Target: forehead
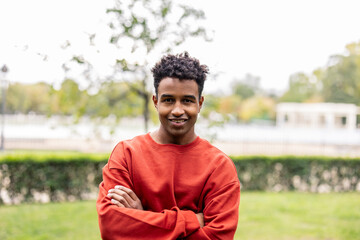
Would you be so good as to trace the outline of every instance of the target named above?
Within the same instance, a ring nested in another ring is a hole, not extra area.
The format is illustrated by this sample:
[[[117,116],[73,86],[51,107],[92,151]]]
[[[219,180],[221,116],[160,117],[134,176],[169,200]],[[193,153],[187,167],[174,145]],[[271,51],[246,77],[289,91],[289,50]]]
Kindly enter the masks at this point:
[[[193,95],[197,97],[199,93],[198,90],[198,86],[195,80],[189,80],[187,79],[181,80],[177,78],[167,77],[161,80],[158,87],[158,93],[161,97],[162,94],[181,95]]]

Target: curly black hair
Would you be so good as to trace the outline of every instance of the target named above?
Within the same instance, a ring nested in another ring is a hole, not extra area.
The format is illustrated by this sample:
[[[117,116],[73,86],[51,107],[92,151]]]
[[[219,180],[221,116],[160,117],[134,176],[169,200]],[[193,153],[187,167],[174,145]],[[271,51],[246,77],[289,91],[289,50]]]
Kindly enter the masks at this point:
[[[174,55],[168,54],[170,55],[165,56],[157,63],[155,65],[151,70],[153,74],[154,80],[154,84],[156,95],[158,95],[158,87],[161,80],[166,77],[172,77],[177,78],[181,80],[195,80],[198,86],[199,96],[200,98],[202,93],[204,85],[204,81],[206,80],[206,76],[209,72],[209,68],[205,65],[201,65],[198,59],[189,56],[188,51],[180,54]]]

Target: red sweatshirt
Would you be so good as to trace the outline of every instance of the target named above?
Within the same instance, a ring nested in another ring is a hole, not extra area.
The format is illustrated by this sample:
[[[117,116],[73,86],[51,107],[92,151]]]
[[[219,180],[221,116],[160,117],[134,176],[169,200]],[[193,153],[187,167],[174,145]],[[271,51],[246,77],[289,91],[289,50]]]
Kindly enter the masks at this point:
[[[163,240],[172,239],[232,239],[236,230],[238,218],[238,211],[240,199],[240,185],[234,164],[225,154],[198,136],[192,143],[186,145],[164,144],[158,144],[151,137],[149,133],[126,141],[120,142],[114,149],[107,164],[103,167],[103,182],[99,185],[100,190],[97,205],[101,235],[103,239],[159,239]],[[112,204],[107,196],[108,190],[117,185],[121,185],[132,189],[142,203],[144,210],[121,208]],[[205,226],[201,229],[195,213],[203,212]]]

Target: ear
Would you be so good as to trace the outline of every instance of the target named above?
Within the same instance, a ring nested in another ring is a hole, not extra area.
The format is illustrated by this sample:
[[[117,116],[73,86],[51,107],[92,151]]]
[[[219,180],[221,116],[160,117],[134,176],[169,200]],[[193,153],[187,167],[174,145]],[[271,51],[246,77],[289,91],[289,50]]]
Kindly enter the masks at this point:
[[[199,100],[199,111],[198,111],[199,113],[201,109],[204,101],[204,97],[202,95]]]
[[[156,96],[157,95],[153,95],[152,98],[155,108],[158,110],[157,103],[158,105],[158,100]]]

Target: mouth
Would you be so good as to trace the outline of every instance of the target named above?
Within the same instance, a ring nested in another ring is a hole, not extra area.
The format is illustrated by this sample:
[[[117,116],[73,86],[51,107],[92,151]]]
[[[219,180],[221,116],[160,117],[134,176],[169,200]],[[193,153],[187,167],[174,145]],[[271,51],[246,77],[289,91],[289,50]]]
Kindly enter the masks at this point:
[[[169,120],[172,124],[180,126],[181,125],[185,124],[187,120],[188,119],[169,119]]]

